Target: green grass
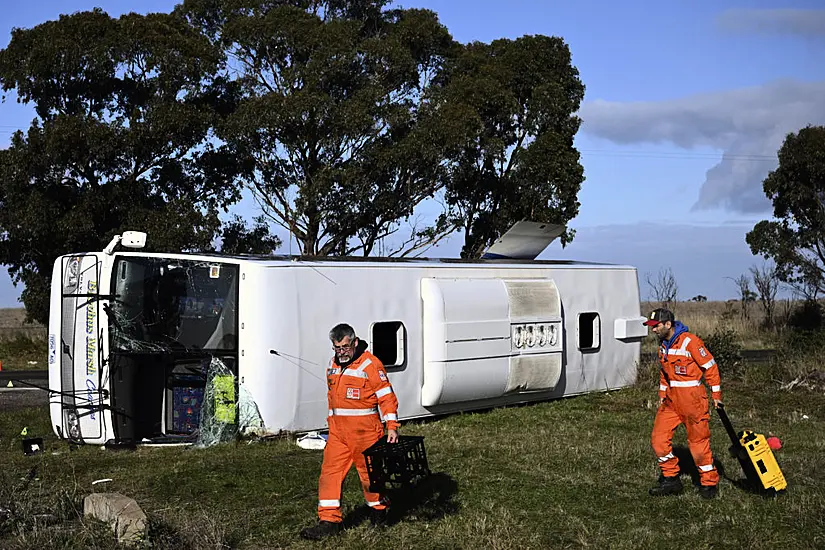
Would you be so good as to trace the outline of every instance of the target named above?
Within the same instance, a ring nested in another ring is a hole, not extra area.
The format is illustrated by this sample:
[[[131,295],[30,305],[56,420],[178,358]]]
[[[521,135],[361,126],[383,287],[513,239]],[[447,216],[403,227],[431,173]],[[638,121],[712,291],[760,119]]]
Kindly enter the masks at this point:
[[[3,370],[42,370],[48,368],[48,349],[46,339],[41,337],[36,337],[26,334],[18,333],[7,339],[0,341],[0,358]]]
[[[776,433],[786,446],[776,453],[791,489],[774,501],[750,494],[723,479],[718,500],[703,501],[686,476],[687,490],[682,496],[655,499],[646,494],[659,474],[648,442],[654,416],[655,378],[649,366],[644,366],[638,387],[532,405],[450,416],[434,421],[403,424],[402,433],[424,436],[430,465],[445,483],[442,501],[416,509],[399,523],[378,532],[365,524],[354,527],[332,542],[312,543],[298,538],[299,529],[315,522],[317,479],[323,453],[300,449],[290,440],[229,444],[208,449],[178,448],[141,448],[135,451],[113,451],[91,446],[73,447],[52,437],[45,408],[0,414],[0,505],[18,511],[0,525],[0,548],[114,548],[110,535],[103,526],[80,518],[81,498],[94,490],[118,492],[135,498],[151,519],[148,547],[159,548],[565,548],[825,548],[825,437],[825,396],[821,390],[780,391],[770,367],[736,381],[724,380],[725,401],[736,428]],[[728,438],[715,414],[712,421],[712,448],[730,478],[742,477],[737,462],[727,454]],[[46,437],[46,453],[29,458],[21,454],[19,433],[24,425],[33,434]],[[345,482],[345,514],[364,502],[353,471]],[[33,517],[48,510],[56,516],[51,525]],[[92,487],[92,480],[113,477],[113,482]],[[686,447],[683,427],[673,443]]]

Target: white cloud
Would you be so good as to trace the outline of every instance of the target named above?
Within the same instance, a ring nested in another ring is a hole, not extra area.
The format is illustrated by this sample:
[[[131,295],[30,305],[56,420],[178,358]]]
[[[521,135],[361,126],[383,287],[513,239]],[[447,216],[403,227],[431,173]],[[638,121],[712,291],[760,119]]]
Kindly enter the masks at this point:
[[[812,37],[825,37],[825,9],[730,9],[721,13],[717,19],[717,23],[721,28],[729,31],[784,34],[789,34]]]
[[[600,100],[586,101],[579,112],[583,120],[582,133],[606,139],[620,145],[645,144],[671,144],[684,149],[713,148],[724,152],[721,161],[708,171],[695,209],[723,208],[740,213],[757,213],[769,211],[770,205],[762,190],[762,182],[769,171],[776,167],[776,153],[789,132],[794,132],[810,124],[825,124],[825,82],[804,82],[793,80],[778,80],[761,86],[719,92],[705,93],[668,101],[620,103]]]

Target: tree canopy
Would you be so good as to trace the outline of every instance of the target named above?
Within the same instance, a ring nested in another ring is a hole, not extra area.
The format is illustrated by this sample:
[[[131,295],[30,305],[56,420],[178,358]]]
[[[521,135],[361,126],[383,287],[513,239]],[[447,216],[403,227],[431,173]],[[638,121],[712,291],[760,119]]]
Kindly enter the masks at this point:
[[[149,232],[149,250],[182,251],[271,252],[281,244],[269,231],[275,225],[291,233],[303,255],[412,255],[458,229],[465,238],[463,257],[475,257],[519,219],[565,224],[577,215],[583,172],[573,140],[581,121],[575,116],[585,91],[562,38],[539,36],[464,45],[457,43],[431,10],[397,8],[387,0],[185,0],[170,14],[110,16],[100,10],[81,12],[25,29],[14,29],[9,46],[0,52],[0,86],[34,107],[37,115],[26,132],[15,133],[8,148],[0,151],[0,262],[7,266],[15,282],[24,282],[23,300],[32,318],[46,320],[51,266],[59,254],[103,249],[113,235],[132,228]],[[250,225],[237,216],[223,222],[220,216],[240,200],[243,188],[249,189],[264,213]],[[417,210],[434,200],[442,209],[422,222]],[[562,237],[563,246],[574,237],[570,229]]]
[[[387,0],[315,1],[282,1],[240,0],[232,2],[186,0],[178,11],[226,53],[226,73],[242,90],[238,107],[216,131],[234,157],[246,159],[243,177],[267,216],[294,236],[302,254],[316,255],[370,253],[377,240],[395,230],[399,220],[410,217],[415,206],[436,193],[440,146],[417,123],[425,116],[428,85],[453,47],[453,40],[432,11],[385,9]]]
[[[762,220],[746,235],[746,240],[754,254],[775,260],[776,275],[783,281],[795,286],[810,298],[816,298],[819,293],[825,292],[825,126],[808,126],[795,133],[788,134],[778,153],[779,166],[764,179],[763,188],[766,195],[773,203],[773,220]]]
[[[234,182],[235,158],[209,145],[206,139],[220,115],[232,106],[224,83],[213,77],[220,57],[208,41],[169,14],[128,15],[115,19],[97,10],[62,17],[27,30],[14,30],[9,46],[0,53],[0,83],[5,91],[15,89],[20,101],[34,104],[37,116],[26,133],[15,133],[8,148],[0,151],[0,262],[8,266],[12,279],[25,285],[22,295],[29,317],[44,322],[48,315],[49,283],[53,261],[61,254],[102,249],[114,235],[124,230],[139,228],[150,233],[149,250],[209,250],[220,231],[219,211],[237,200],[240,192]]]
[[[584,96],[584,87],[571,60],[568,46],[558,37],[526,36],[515,40],[496,40],[490,44],[472,43],[450,65],[443,91],[443,120],[453,127],[446,133],[456,141],[447,154],[447,175],[445,183],[449,226],[463,232],[465,239],[462,257],[477,257],[514,223],[522,219],[565,225],[578,214],[577,196],[584,178],[578,152],[572,144],[581,120],[575,115]],[[572,229],[561,236],[563,245],[573,239]]]

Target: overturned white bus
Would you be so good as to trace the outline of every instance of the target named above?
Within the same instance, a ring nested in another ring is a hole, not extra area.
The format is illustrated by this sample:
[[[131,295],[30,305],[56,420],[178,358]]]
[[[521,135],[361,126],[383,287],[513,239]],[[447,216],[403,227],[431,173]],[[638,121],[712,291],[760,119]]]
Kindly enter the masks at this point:
[[[399,418],[403,420],[625,387],[635,382],[641,340],[647,333],[641,316],[637,273],[634,267],[573,262],[501,259],[461,260],[250,257],[191,254],[157,254],[115,249],[119,237],[104,251],[61,256],[54,264],[49,327],[49,374],[51,419],[56,435],[83,444],[192,441],[202,424],[209,365],[220,364],[236,386],[228,394],[256,410],[257,428],[269,433],[325,430],[327,413],[325,371],[333,354],[327,332],[337,323],[348,322],[386,366],[399,402]],[[120,244],[140,248],[146,235],[126,232]],[[237,422],[240,417],[228,416],[226,422]]]

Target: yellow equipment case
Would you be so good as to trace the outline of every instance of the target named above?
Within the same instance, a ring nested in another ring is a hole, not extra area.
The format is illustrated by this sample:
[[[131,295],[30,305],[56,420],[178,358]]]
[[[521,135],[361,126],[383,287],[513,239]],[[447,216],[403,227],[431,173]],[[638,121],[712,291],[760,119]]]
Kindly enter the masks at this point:
[[[732,425],[722,404],[716,409],[722,421],[731,440],[732,444],[729,450],[731,455],[738,460],[749,483],[758,491],[775,494],[786,489],[787,483],[772,451],[768,444],[764,435],[745,430],[737,434]]]

